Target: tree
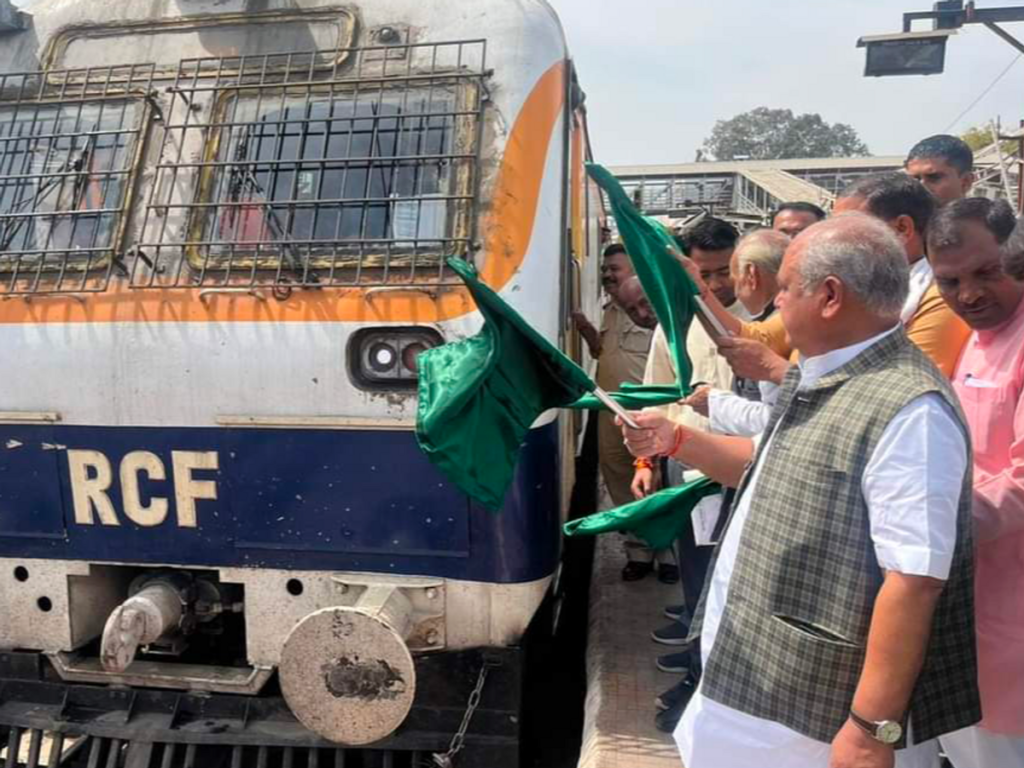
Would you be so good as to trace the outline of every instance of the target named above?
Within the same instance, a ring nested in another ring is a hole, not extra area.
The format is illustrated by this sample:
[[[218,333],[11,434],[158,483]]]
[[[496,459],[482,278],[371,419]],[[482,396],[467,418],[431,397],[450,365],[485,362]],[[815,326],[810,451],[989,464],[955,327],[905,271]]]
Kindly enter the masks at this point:
[[[987,148],[993,143],[992,138],[992,132],[989,126],[974,126],[963,133],[960,137],[976,153]],[[1002,153],[1006,154],[1015,152],[1017,148],[1017,141],[1006,141],[1001,144]]]
[[[716,122],[711,134],[704,142],[704,149],[716,159],[729,160],[742,158],[757,159],[786,159],[791,158],[865,156],[869,154],[868,147],[862,142],[854,128],[843,123],[829,124],[819,115],[810,113],[795,116],[790,109],[774,109],[760,107],[729,119]]]

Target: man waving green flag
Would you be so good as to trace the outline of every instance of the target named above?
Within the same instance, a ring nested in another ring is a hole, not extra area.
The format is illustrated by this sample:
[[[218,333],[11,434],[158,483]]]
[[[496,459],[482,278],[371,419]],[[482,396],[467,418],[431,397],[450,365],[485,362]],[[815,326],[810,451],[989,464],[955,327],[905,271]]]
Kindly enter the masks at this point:
[[[621,405],[634,410],[675,402],[691,392],[692,367],[686,351],[686,340],[690,325],[699,309],[698,290],[674,255],[680,249],[663,226],[639,212],[613,175],[601,166],[590,164],[587,171],[608,196],[621,238],[646,295],[664,331],[678,380],[672,385],[622,385],[619,392],[608,393]],[[611,531],[632,531],[655,549],[669,546],[689,522],[690,514],[702,498],[721,492],[720,486],[705,477],[683,485],[665,489],[642,500],[567,523],[563,529],[567,536],[591,535]],[[587,395],[573,407],[597,408],[602,406],[596,398]]]
[[[478,278],[471,264],[452,257],[447,263],[465,282],[486,322],[478,335],[425,352],[419,356],[419,399],[416,434],[420,446],[429,459],[459,488],[492,510],[499,509],[514,475],[519,448],[533,422],[547,409],[562,407],[604,408],[600,398],[585,395],[598,389],[586,373],[534,329]],[[621,235],[647,297],[662,324],[679,376],[675,385],[629,388],[615,398],[631,409],[673,402],[690,393],[691,366],[685,350],[686,335],[694,314],[697,289],[673,254],[677,246],[663,227],[639,214],[613,176],[601,166],[589,165],[588,172],[608,193]],[[644,507],[646,517],[668,501],[659,498]]]

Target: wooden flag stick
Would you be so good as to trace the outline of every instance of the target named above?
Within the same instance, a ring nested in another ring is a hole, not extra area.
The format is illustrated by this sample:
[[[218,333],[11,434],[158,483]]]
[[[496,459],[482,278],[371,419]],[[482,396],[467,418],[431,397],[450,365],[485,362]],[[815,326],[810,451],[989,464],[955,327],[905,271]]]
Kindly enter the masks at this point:
[[[698,308],[702,315],[711,325],[719,336],[724,337],[728,337],[732,335],[724,326],[707,305],[702,297],[698,295],[694,297]]]
[[[633,429],[641,429],[641,427],[631,418],[626,410],[620,405],[606,392],[601,387],[596,387],[593,392],[596,397],[623,421],[627,426]]]

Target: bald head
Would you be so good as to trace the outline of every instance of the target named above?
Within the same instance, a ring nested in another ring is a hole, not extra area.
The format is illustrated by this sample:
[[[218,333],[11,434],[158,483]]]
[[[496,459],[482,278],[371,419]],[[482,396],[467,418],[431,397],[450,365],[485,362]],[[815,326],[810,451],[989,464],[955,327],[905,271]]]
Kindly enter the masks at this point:
[[[794,243],[803,246],[799,270],[805,288],[812,290],[823,283],[830,276],[836,278],[867,308],[883,319],[898,320],[909,290],[909,270],[902,245],[889,227],[875,217],[862,214],[848,214],[814,225],[799,236]]]
[[[897,324],[909,290],[909,268],[903,246],[889,227],[875,217],[851,212],[810,227],[795,239],[786,253],[779,278],[780,292],[777,302],[794,345],[806,355],[816,355],[865,340]]]
[[[639,278],[632,276],[621,283],[616,299],[619,304],[635,324],[641,327],[650,329],[655,327],[658,321],[648,301]]]

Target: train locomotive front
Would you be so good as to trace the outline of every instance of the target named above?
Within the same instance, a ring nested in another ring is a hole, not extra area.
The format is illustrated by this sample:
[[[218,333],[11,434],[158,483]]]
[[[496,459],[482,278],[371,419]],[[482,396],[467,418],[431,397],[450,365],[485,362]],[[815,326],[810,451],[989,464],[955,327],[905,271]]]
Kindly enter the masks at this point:
[[[467,4],[398,0],[341,6],[321,0],[165,0],[125,3],[38,0],[0,29],[0,559],[0,759],[4,765],[188,765],[202,748],[216,749],[233,765],[316,765],[329,747],[341,765],[415,765],[420,753],[443,751],[466,717],[472,691],[486,681],[485,698],[463,752],[476,765],[516,765],[522,637],[549,590],[560,559],[559,527],[570,489],[578,421],[551,413],[531,429],[504,509],[496,515],[478,507],[430,466],[414,442],[418,353],[476,332],[483,321],[443,256],[459,253],[540,331],[579,357],[579,344],[567,321],[573,309],[595,310],[599,196],[585,181],[585,120],[558,20],[543,0],[491,0]]]

